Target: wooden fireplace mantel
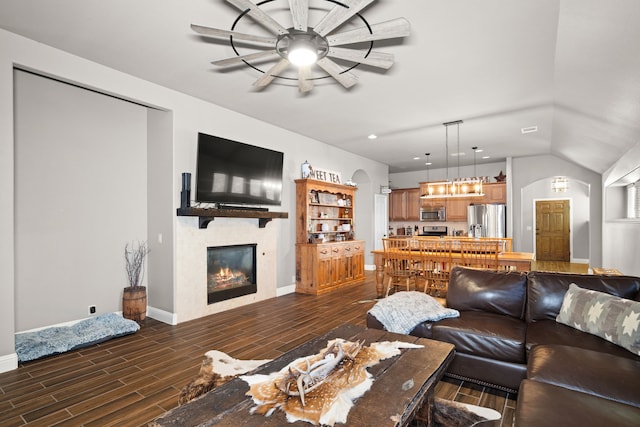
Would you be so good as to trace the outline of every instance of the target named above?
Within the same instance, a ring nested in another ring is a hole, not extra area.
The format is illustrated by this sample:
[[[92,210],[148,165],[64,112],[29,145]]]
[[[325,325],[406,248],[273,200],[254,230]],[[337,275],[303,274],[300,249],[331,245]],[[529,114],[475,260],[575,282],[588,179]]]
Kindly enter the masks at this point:
[[[259,221],[259,228],[264,228],[268,222],[275,218],[288,218],[288,212],[274,212],[258,210],[244,209],[230,209],[226,208],[222,209],[214,208],[198,208],[190,207],[188,208],[177,208],[177,216],[195,216],[199,217],[199,228],[202,229],[207,228],[208,224],[217,217],[238,218],[257,218]]]

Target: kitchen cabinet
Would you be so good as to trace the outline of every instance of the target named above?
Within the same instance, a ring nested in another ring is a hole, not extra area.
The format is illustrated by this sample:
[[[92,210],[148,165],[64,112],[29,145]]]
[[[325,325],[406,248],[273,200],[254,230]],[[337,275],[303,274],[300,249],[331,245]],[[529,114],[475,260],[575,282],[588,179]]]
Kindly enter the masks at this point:
[[[474,198],[450,198],[446,200],[445,208],[446,206],[446,220],[452,222],[467,222],[467,208],[469,204],[474,202]]]
[[[499,183],[484,183],[483,188],[484,196],[480,197],[450,197],[422,199],[422,207],[446,206],[446,220],[453,222],[467,222],[467,207],[471,204],[480,204],[501,203],[506,204],[506,182]],[[426,192],[428,182],[421,182],[419,191]]]
[[[420,201],[420,188],[409,188],[407,189],[394,189],[391,193],[389,199],[389,221],[419,221]]]
[[[359,282],[364,280],[364,241],[353,240],[354,232],[355,187],[307,179],[296,180],[296,292],[316,295],[338,289],[343,286]]]
[[[489,183],[483,184],[483,188],[484,196],[481,203],[501,203],[506,204],[506,182],[501,182],[499,183]]]

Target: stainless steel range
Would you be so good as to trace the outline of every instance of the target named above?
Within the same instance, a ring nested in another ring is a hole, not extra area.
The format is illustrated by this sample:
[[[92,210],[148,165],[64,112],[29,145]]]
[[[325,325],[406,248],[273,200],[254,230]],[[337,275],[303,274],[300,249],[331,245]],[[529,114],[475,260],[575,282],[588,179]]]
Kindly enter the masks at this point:
[[[448,232],[448,227],[446,226],[422,226],[422,232],[418,235],[423,236],[447,236]]]

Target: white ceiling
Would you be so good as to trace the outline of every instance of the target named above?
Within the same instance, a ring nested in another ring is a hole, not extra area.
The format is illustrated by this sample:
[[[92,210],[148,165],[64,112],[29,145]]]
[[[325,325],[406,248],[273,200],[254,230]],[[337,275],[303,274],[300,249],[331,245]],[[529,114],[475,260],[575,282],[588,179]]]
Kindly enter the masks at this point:
[[[7,30],[175,90],[183,92],[338,147],[390,165],[390,173],[425,169],[425,152],[430,152],[434,168],[444,166],[445,121],[464,120],[460,128],[461,165],[473,163],[472,145],[479,147],[492,158],[477,163],[498,161],[508,157],[551,153],[601,173],[640,140],[640,0],[378,0],[362,11],[362,16],[372,24],[403,16],[411,22],[412,32],[408,38],[374,43],[374,50],[395,54],[395,65],[387,72],[361,65],[353,70],[360,82],[347,91],[332,79],[320,79],[311,94],[299,95],[296,82],[279,79],[260,92],[250,86],[262,74],[246,66],[221,70],[209,62],[236,55],[227,42],[200,37],[190,30],[191,23],[229,30],[241,11],[223,0],[1,0],[0,27]],[[291,24],[287,0],[271,0],[260,6],[288,28]],[[312,0],[311,25],[333,5],[329,0]],[[242,17],[236,30],[254,33],[261,31],[248,17]],[[539,132],[523,135],[519,129],[537,125]],[[241,54],[255,52],[249,46],[240,46]],[[451,130],[449,142],[455,144],[455,129]],[[379,135],[375,141],[366,138],[371,132]],[[351,20],[340,31],[359,22]],[[256,64],[266,70],[270,64]]]

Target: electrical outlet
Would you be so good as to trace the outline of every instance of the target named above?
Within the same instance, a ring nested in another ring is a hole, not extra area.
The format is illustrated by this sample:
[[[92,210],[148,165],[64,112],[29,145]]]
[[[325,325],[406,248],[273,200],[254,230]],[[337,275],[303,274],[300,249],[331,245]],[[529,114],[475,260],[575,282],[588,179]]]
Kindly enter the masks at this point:
[[[96,314],[96,307],[95,305],[91,305],[88,307],[88,311],[90,315]]]

